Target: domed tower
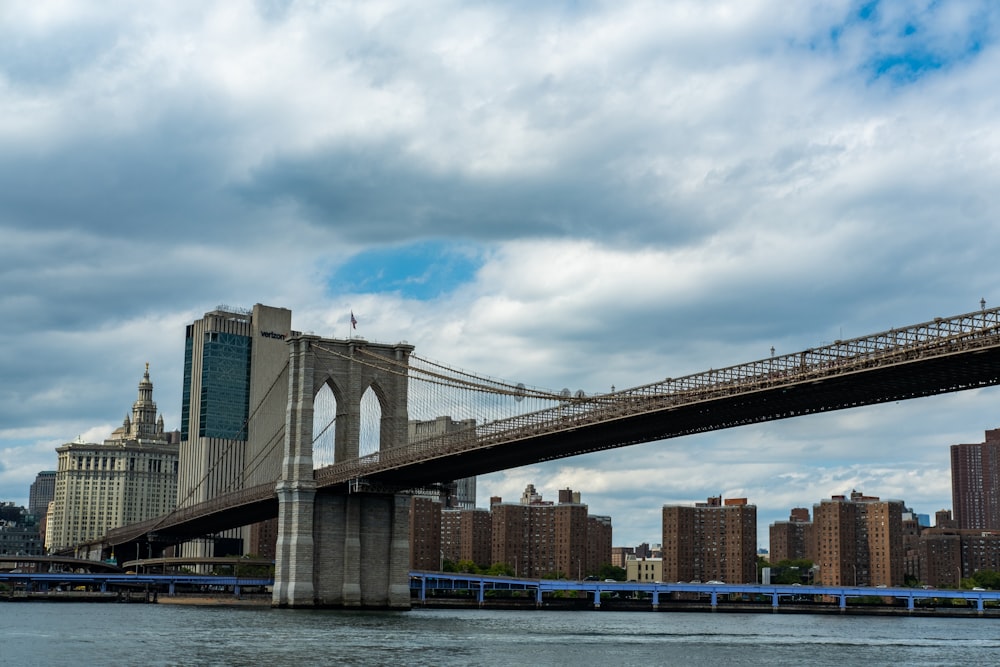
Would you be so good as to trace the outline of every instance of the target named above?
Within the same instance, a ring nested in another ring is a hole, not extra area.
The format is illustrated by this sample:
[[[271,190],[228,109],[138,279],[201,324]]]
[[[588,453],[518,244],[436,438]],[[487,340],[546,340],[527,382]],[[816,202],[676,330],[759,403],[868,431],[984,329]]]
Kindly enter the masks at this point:
[[[147,361],[144,375],[138,386],[138,400],[133,404],[131,429],[128,435],[128,439],[155,439],[157,435],[157,412],[156,403],[152,400],[153,386],[149,374],[149,365]]]

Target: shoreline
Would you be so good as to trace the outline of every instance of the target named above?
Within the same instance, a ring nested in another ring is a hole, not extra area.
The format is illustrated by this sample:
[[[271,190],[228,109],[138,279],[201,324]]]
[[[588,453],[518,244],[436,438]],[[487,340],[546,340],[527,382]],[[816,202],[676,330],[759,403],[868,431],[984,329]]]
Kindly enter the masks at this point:
[[[256,598],[228,596],[219,597],[209,596],[182,596],[160,596],[155,603],[157,604],[203,606],[249,606],[254,607],[271,606],[271,597],[266,597]]]
[[[591,604],[581,601],[557,604],[547,603],[539,607],[533,601],[497,600],[488,601],[481,605],[474,601],[441,599],[437,600],[414,601],[409,610],[482,610],[501,611],[615,612],[650,613],[754,614],[840,616],[859,616],[1000,619],[1000,608],[989,608],[981,612],[973,608],[949,607],[919,607],[912,610],[900,607],[851,605],[843,609],[832,605],[798,605],[788,604],[777,607],[761,604],[727,604],[714,607],[707,604],[677,603],[661,603],[655,610],[649,605],[606,604],[596,608]],[[175,606],[272,608],[272,599],[268,596],[156,595],[148,596],[137,592],[127,595],[93,592],[35,592],[25,595],[0,595],[0,602],[74,603],[162,604]],[[314,609],[344,610],[342,607],[315,607]]]

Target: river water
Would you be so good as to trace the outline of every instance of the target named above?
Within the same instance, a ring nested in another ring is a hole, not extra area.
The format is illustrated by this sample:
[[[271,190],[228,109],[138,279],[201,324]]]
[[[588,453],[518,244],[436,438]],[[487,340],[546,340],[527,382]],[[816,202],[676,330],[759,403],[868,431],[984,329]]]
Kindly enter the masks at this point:
[[[226,666],[387,665],[413,666],[526,665],[618,666],[695,665],[796,665],[894,665],[994,665],[1000,658],[1000,621],[995,619],[834,616],[828,615],[588,611],[572,612],[415,609],[409,612],[365,612],[278,610],[267,607],[190,606],[167,604],[0,602],[0,665],[22,667],[60,665]]]

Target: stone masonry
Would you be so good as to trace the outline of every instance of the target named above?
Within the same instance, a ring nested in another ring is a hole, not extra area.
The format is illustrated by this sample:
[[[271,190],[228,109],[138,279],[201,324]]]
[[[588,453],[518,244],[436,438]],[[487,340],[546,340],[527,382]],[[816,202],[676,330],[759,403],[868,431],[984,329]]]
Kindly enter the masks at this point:
[[[279,508],[275,582],[272,605],[286,607],[409,608],[408,553],[408,496],[398,494],[318,491],[313,472],[313,400],[320,388],[329,386],[337,402],[335,462],[359,456],[361,398],[370,387],[381,403],[380,451],[402,445],[407,441],[407,376],[403,370],[413,347],[405,344],[386,345],[357,340],[326,339],[306,335],[289,339],[289,395],[282,476],[277,485]]]

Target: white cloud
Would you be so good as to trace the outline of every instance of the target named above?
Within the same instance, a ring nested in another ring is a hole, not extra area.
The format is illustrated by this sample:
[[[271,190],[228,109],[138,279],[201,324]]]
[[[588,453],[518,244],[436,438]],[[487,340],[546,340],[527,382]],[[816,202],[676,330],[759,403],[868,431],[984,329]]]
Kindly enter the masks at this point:
[[[630,386],[787,352],[977,308],[980,297],[997,301],[998,105],[997,8],[986,2],[879,6],[863,21],[854,2],[641,2],[557,5],[370,2],[362,5],[234,2],[83,5],[49,0],[0,8],[0,331],[6,343],[0,354],[0,497],[24,502],[35,471],[54,467],[54,446],[117,422],[131,404],[144,361],[148,361],[168,429],[179,424],[183,326],[220,303],[289,306],[297,329],[342,337],[348,311],[360,312],[366,337],[414,343],[422,356],[525,384],[594,392]],[[580,491],[596,513],[612,514],[621,539],[657,541],[659,506],[723,493],[745,495],[759,506],[762,524],[849,488],[906,500],[927,513],[949,504],[946,447],[959,441],[977,442],[996,421],[992,389],[684,438],[491,475],[480,487],[514,499],[530,481],[552,497],[564,485]],[[365,293],[345,293],[327,280],[345,260],[368,249],[442,239],[483,249],[478,273],[439,298],[419,301],[379,287],[375,266]]]

